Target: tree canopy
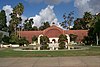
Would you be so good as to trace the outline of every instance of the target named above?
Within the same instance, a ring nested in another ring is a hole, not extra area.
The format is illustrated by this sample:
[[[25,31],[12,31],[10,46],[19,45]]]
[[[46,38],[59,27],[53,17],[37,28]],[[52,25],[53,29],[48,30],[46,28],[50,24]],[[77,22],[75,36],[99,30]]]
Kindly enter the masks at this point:
[[[0,30],[4,31],[8,31],[7,25],[5,24],[7,23],[5,11],[3,10],[1,10],[0,15]]]
[[[73,18],[74,12],[75,11],[73,11],[69,13],[67,17],[66,13],[64,13],[63,17],[64,21],[60,23],[61,26],[66,29],[71,29],[71,27],[74,17]]]
[[[18,3],[18,5],[16,5],[13,9],[13,13],[9,14],[11,15],[10,26],[9,26],[11,34],[14,33],[16,34],[17,30],[17,27],[20,22],[21,24],[22,18],[21,20],[21,16],[24,10],[24,7],[22,3]]]

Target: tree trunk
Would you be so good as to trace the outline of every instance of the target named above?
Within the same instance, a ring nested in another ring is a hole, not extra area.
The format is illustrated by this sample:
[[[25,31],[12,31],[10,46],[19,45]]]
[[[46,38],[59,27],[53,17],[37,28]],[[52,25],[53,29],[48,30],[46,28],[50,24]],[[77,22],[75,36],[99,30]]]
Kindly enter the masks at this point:
[[[16,24],[14,26],[14,31],[15,35],[17,35]]]
[[[98,39],[98,34],[96,32],[96,40],[98,46],[99,37]]]

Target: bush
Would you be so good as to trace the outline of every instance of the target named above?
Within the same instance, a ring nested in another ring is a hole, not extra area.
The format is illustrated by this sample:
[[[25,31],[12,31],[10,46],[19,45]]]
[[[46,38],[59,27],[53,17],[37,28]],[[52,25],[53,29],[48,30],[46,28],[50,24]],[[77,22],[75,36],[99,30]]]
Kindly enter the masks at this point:
[[[21,46],[25,44],[29,44],[28,39],[27,41],[25,37],[21,37],[23,38],[20,38],[18,44],[19,42],[20,47]]]
[[[9,37],[5,35],[4,36],[2,39],[2,40],[4,43],[5,44],[9,44]]]
[[[32,42],[37,42],[38,41],[38,37],[34,36],[32,38]]]
[[[0,44],[2,41],[3,33],[0,32]]]
[[[42,51],[43,49],[47,49],[48,45],[49,44],[44,44],[46,45],[42,45],[41,47]]]
[[[59,45],[60,49],[64,49],[65,47],[65,42],[62,41],[62,43],[61,41]]]
[[[59,36],[59,38],[58,42],[61,43],[59,42],[66,41],[67,40],[67,36],[62,34]]]
[[[46,36],[41,36],[40,38],[40,42],[42,46],[41,49],[47,49],[48,45],[47,43],[49,42],[49,38]]]
[[[10,35],[9,43],[14,44],[18,44],[19,40],[18,36],[13,33],[13,34]]]

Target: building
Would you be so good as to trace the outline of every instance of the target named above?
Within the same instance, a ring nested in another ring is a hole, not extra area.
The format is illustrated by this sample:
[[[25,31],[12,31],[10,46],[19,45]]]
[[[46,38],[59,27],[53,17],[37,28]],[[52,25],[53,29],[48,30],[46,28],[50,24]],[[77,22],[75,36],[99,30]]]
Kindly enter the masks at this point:
[[[48,28],[42,31],[21,31],[17,33],[22,37],[26,37],[27,40],[31,43],[32,43],[32,37],[35,36],[39,37],[42,36],[47,36],[48,37],[50,42],[54,42],[52,41],[57,42],[58,42],[59,36],[59,35],[63,34],[67,36],[68,42],[70,42],[70,37],[69,36],[70,34],[74,34],[77,35],[76,42],[81,42],[83,40],[84,36],[87,36],[88,32],[88,30],[64,30],[60,28],[55,25],[53,25]]]

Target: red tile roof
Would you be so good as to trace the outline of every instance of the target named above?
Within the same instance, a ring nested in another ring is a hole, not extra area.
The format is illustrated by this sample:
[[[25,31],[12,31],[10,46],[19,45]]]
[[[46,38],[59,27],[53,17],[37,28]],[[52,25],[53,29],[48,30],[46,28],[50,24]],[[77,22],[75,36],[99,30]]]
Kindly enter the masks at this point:
[[[20,32],[20,36],[22,37],[26,37],[27,40],[31,43],[32,42],[32,38],[33,36],[37,36],[37,37],[41,34],[43,34],[43,31],[19,31],[21,32],[18,31],[19,34]]]
[[[60,28],[54,25],[48,28],[43,31],[44,35],[48,36],[50,38],[55,37],[59,37],[60,34],[63,34],[63,31],[65,31]]]
[[[26,37],[27,40],[31,43],[32,42],[32,38],[33,36],[37,36],[37,37],[41,34],[46,36],[50,38],[55,37],[59,37],[60,34],[74,34],[78,36],[76,40],[77,42],[81,42],[81,40],[85,37],[83,36],[87,36],[88,31],[86,30],[67,30],[67,31],[62,29],[58,27],[53,25],[53,26],[50,27],[42,31],[22,31],[17,33],[20,33],[21,38],[22,37]]]
[[[77,42],[81,42],[84,38],[86,36],[88,36],[88,30],[69,30],[65,32],[67,33],[65,34],[73,34],[77,35],[77,39],[76,40]]]

